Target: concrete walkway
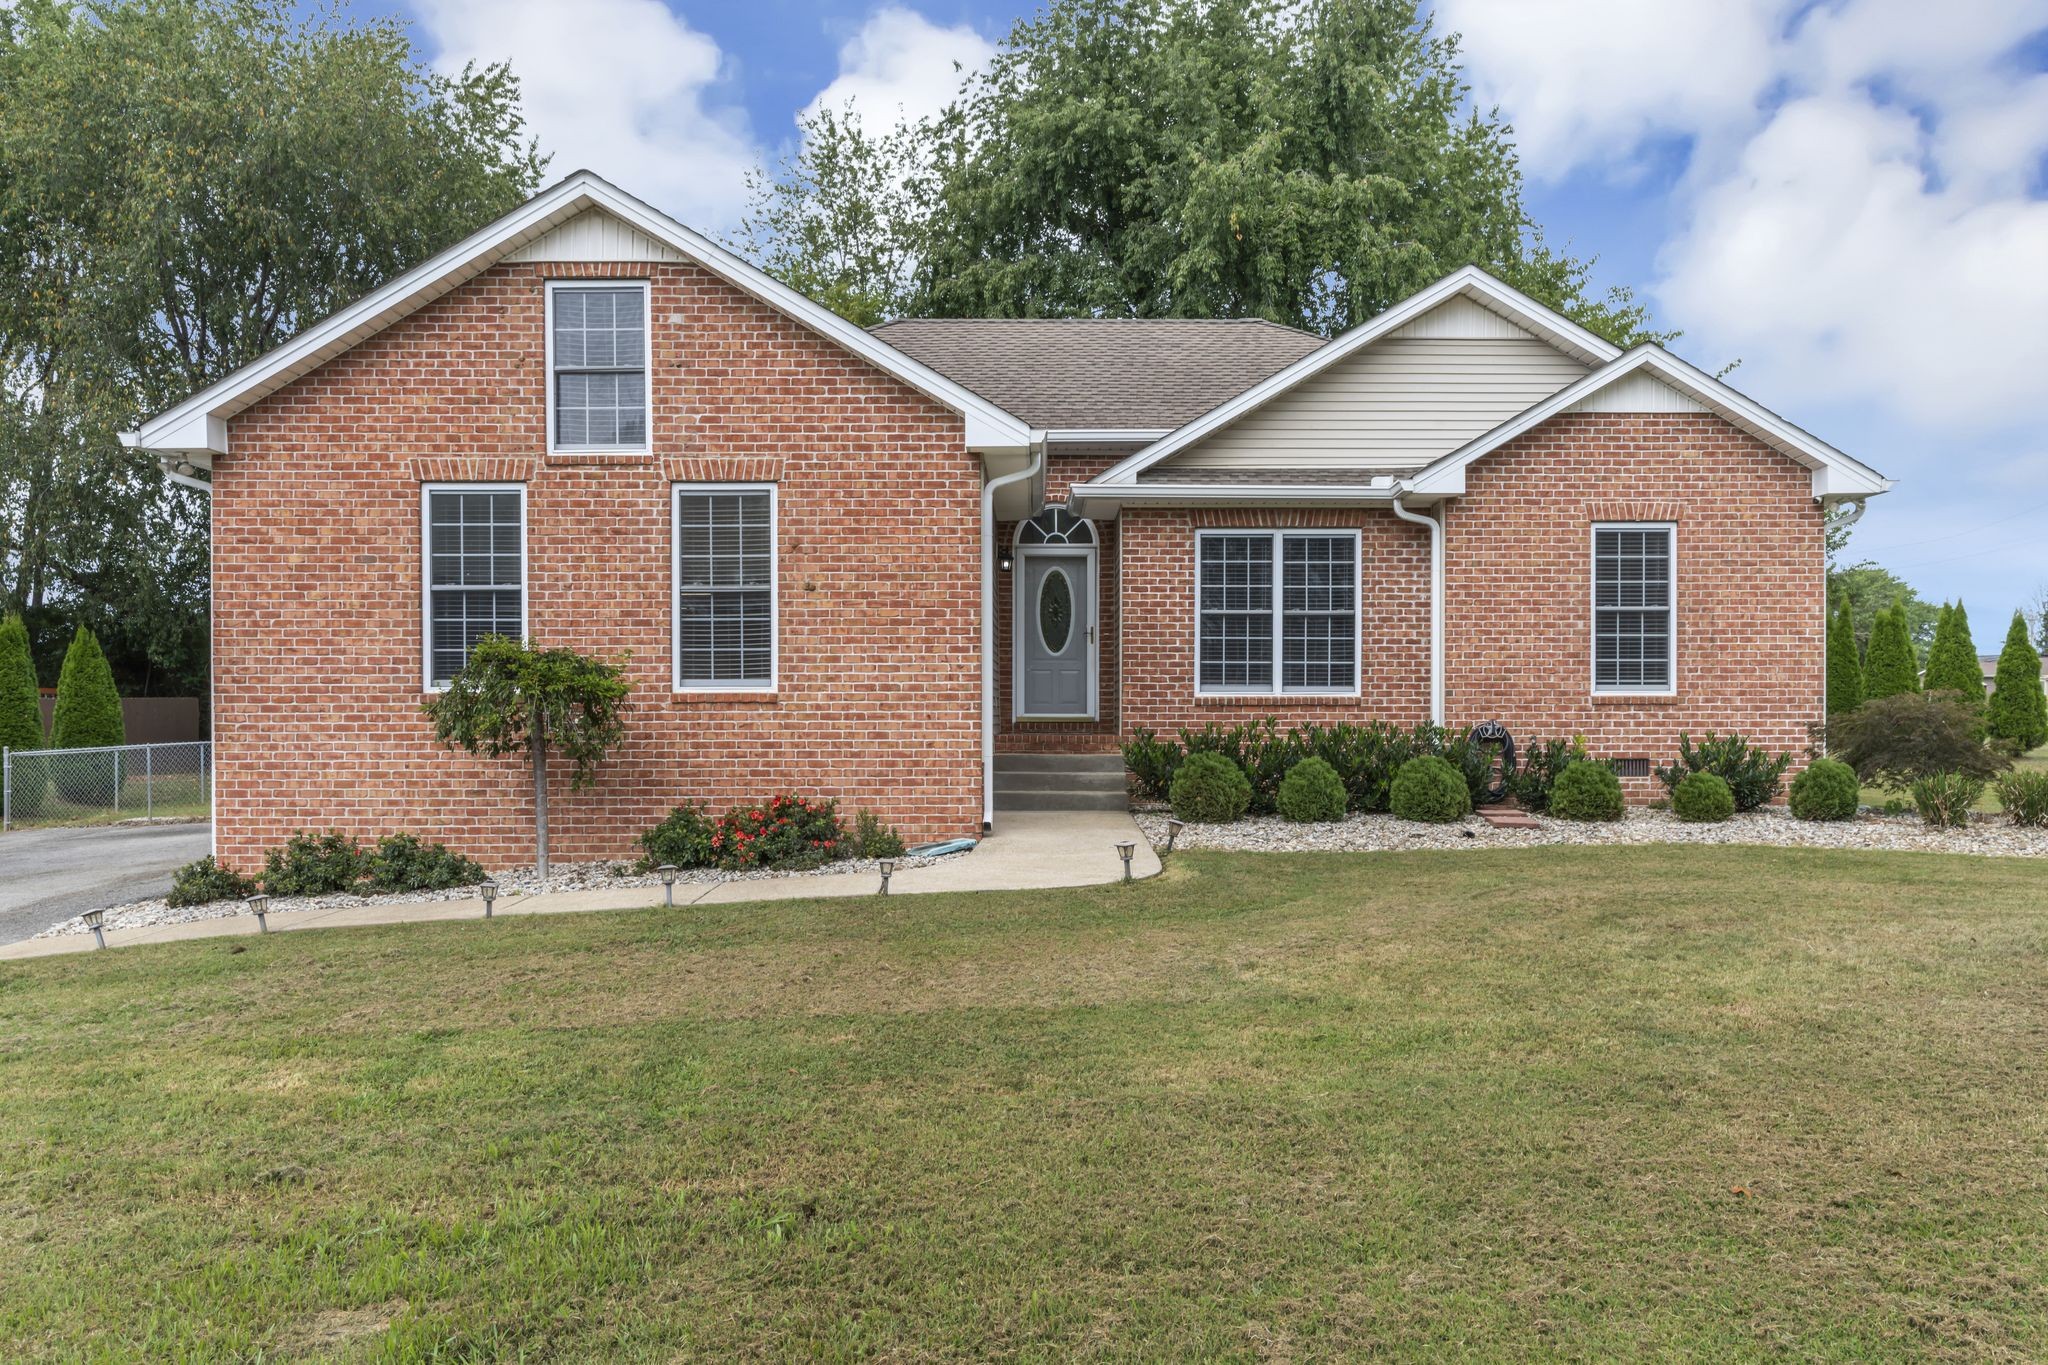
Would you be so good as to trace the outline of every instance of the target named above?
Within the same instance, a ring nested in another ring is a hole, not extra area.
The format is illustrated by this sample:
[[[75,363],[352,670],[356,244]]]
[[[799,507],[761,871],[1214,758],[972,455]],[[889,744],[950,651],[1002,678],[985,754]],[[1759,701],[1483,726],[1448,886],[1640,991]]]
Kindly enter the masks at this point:
[[[929,867],[898,870],[891,882],[892,894],[1072,887],[1116,881],[1124,872],[1115,844],[1123,839],[1137,842],[1131,869],[1134,879],[1157,875],[1162,865],[1128,814],[1104,812],[1018,812],[999,816],[997,831],[969,853],[946,858]],[[676,885],[677,906],[876,894],[880,878],[866,872]],[[268,917],[271,932],[307,929],[482,918],[481,898],[271,913]],[[658,886],[499,897],[493,912],[498,915],[551,914],[661,906],[664,888]],[[258,933],[255,917],[247,914],[106,934],[109,948]],[[91,950],[94,941],[89,933],[0,945],[0,960],[35,958]]]

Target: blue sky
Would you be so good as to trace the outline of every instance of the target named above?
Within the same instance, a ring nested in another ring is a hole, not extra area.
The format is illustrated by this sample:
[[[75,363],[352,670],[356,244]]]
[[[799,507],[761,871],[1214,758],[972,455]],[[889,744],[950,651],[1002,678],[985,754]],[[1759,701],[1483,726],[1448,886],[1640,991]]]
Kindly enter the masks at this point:
[[[1900,481],[1859,526],[1850,555],[1884,561],[1932,598],[1965,597],[1983,650],[1995,650],[2008,613],[2048,586],[2048,96],[2048,0],[1434,0],[1440,25],[1460,31],[1477,99],[1500,106],[1517,127],[1534,213],[1554,241],[1599,258],[1599,278],[1643,291],[1662,326],[1684,330],[1674,350],[1712,371],[1739,359],[1735,386]],[[886,3],[668,0],[388,0],[364,8],[406,15],[431,61],[510,59],[526,83],[528,113],[558,172],[587,165],[703,229],[725,231],[743,204],[745,171],[787,148],[801,109],[850,99],[872,119],[930,112],[954,86],[953,62],[977,65],[1027,5],[937,0]]]

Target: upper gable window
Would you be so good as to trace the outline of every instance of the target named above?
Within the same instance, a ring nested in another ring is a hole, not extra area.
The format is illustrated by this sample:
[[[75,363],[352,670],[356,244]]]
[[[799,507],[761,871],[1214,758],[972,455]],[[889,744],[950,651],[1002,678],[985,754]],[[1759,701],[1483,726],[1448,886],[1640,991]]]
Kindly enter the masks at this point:
[[[555,282],[548,286],[548,342],[550,449],[561,451],[644,451],[649,449],[650,412],[647,361],[648,286],[644,282],[595,284]]]

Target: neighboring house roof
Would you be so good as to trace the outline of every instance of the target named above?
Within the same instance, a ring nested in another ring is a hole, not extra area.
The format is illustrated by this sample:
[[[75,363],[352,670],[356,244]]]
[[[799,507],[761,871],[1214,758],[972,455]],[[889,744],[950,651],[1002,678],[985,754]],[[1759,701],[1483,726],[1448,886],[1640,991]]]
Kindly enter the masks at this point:
[[[1177,428],[1324,346],[1321,336],[1259,319],[903,319],[869,329],[895,347],[1041,429],[1104,431]]]
[[[588,171],[577,171],[452,247],[312,326],[282,345],[122,437],[125,445],[204,458],[227,451],[227,420],[368,337],[445,294],[577,216],[598,209],[632,230],[672,249],[765,304],[790,317],[964,417],[968,446],[979,449],[1028,448],[1035,434],[1024,420],[784,285],[719,245]]]

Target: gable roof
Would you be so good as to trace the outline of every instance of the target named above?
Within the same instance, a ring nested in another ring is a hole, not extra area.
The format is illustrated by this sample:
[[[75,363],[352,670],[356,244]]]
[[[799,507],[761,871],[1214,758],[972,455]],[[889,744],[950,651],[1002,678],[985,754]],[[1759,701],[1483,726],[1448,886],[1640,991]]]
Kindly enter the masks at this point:
[[[1812,471],[1814,497],[1830,501],[1866,497],[1886,492],[1893,484],[1876,471],[1781,418],[1715,378],[1658,347],[1647,345],[1638,347],[1435,462],[1403,482],[1403,489],[1419,496],[1456,496],[1464,491],[1464,470],[1473,462],[1600,392],[1634,376],[1650,378],[1694,401]]]
[[[1169,433],[1091,481],[1095,485],[1135,481],[1139,473],[1219,431],[1374,342],[1456,298],[1466,298],[1589,366],[1604,365],[1620,354],[1619,348],[1472,265],[1467,266],[1391,307]]]
[[[1027,422],[763,273],[730,251],[588,171],[577,171],[457,244],[308,328],[297,336],[123,436],[124,444],[160,452],[205,456],[227,450],[227,420],[377,332],[445,294],[572,218],[594,209],[612,215],[629,228],[695,262],[766,305],[799,322],[964,417],[969,448],[1006,449],[1029,447],[1034,434]]]
[[[1036,427],[1069,430],[1170,430],[1180,426],[1325,345],[1324,337],[1260,319],[1083,319],[901,319],[870,328],[875,335]]]

